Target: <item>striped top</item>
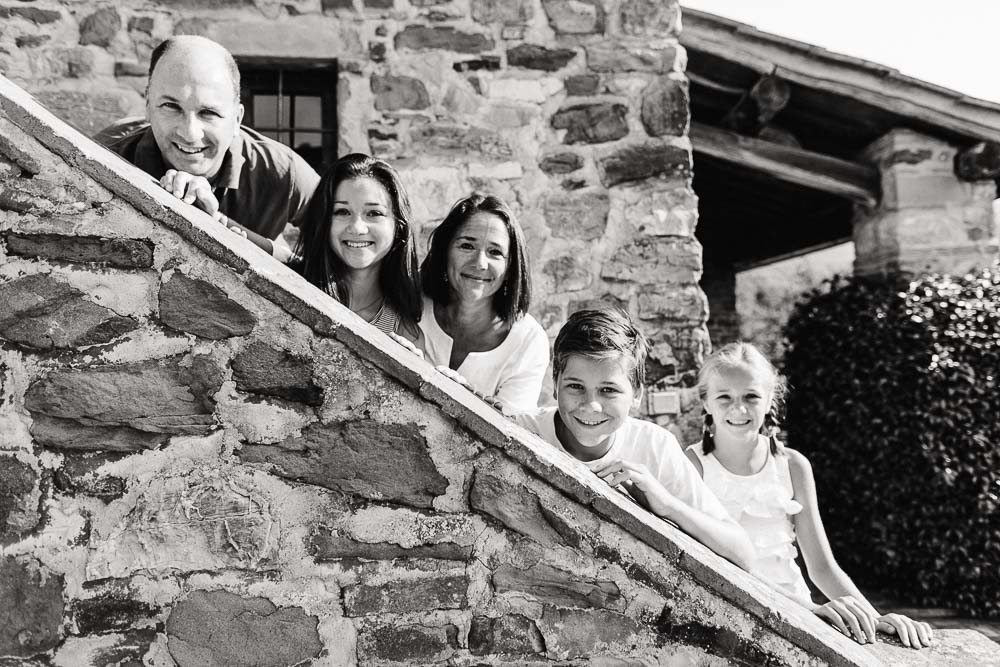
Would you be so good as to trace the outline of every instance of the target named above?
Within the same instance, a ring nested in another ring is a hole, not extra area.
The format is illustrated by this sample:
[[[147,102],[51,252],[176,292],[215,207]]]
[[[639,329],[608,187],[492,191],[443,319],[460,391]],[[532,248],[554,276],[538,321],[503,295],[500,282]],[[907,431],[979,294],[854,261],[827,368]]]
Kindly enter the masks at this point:
[[[369,322],[371,324],[386,334],[396,333],[400,319],[399,314],[387,303],[384,302],[375,315]]]

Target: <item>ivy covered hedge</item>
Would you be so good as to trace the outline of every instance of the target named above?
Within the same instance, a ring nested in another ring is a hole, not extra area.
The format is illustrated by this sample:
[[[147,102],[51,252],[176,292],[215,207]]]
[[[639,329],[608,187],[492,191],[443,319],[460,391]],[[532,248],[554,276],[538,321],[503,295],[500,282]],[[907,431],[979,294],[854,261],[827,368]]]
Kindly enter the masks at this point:
[[[882,591],[904,603],[951,607],[973,615],[1000,617],[1000,266],[966,277],[933,276],[916,280],[838,278],[797,306],[788,323],[784,369],[790,384],[785,425],[789,445],[805,453],[813,463],[822,515],[838,561],[862,587]]]

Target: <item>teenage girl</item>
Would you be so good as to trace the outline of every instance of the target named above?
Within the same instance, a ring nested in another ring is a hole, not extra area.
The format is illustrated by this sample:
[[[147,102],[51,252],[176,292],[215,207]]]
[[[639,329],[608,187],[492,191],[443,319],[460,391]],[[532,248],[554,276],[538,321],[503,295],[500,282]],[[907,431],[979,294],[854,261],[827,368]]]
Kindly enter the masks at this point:
[[[772,433],[776,430],[775,408],[783,398],[784,384],[775,368],[753,345],[733,342],[710,356],[699,372],[698,388],[705,412],[704,440],[688,448],[686,454],[727,510],[747,532],[758,552],[751,571],[775,588],[810,608],[814,613],[860,643],[875,642],[876,630],[897,634],[904,645],[918,649],[932,644],[933,632],[929,625],[898,614],[881,614],[868,601],[834,559],[818,510],[814,478],[810,464],[803,454],[783,446]],[[802,572],[796,563],[797,543],[812,581],[830,601],[822,605],[813,604]]]
[[[299,271],[306,279],[346,305],[355,313],[387,334],[399,336],[422,348],[422,338],[418,325],[421,316],[422,306],[416,250],[410,222],[410,204],[398,174],[386,161],[356,152],[340,158],[323,175],[304,214],[296,254],[300,256]]]

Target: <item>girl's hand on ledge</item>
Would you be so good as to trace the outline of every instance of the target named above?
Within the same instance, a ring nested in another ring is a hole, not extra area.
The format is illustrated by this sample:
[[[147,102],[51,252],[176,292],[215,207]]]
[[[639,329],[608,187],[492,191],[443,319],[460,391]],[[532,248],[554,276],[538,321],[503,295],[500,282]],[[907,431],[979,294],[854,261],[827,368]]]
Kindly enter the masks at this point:
[[[847,636],[862,644],[875,642],[877,617],[868,611],[852,596],[844,595],[814,609],[813,613],[825,620]]]
[[[396,333],[389,333],[388,336],[403,347],[421,358],[424,358],[424,352],[419,348],[409,339]]]
[[[877,629],[890,634],[896,634],[903,645],[911,648],[918,649],[929,646],[933,643],[933,631],[930,625],[925,622],[917,621],[901,614],[890,613],[877,617]]]

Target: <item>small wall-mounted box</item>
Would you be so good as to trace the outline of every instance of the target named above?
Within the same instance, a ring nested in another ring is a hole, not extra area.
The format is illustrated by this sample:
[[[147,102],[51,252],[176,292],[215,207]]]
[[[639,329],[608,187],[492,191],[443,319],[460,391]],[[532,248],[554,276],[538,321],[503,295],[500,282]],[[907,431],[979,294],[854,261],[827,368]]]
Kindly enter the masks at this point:
[[[674,415],[679,414],[681,410],[680,401],[680,391],[676,389],[665,389],[661,390],[655,390],[648,392],[647,406],[648,412],[652,415]]]

